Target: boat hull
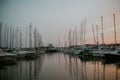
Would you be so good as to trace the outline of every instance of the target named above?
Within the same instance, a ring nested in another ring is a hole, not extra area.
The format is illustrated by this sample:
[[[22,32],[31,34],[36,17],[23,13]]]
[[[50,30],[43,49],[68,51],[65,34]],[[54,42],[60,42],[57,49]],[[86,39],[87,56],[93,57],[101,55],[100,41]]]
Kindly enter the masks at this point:
[[[120,61],[120,55],[114,54],[104,54],[105,58],[105,61],[108,62],[115,62]]]

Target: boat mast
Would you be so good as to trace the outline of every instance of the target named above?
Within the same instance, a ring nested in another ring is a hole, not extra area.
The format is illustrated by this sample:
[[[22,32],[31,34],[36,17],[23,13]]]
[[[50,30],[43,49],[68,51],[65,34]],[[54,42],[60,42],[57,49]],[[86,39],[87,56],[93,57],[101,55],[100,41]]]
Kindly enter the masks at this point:
[[[4,34],[4,29],[2,21],[0,25],[1,26],[0,37],[0,42],[1,48],[3,48],[3,44]]]
[[[19,35],[20,40],[19,38],[20,42],[19,40],[20,50],[22,47],[22,34],[20,29],[20,37]]]
[[[1,41],[2,37],[1,39],[2,35],[2,21],[0,24],[0,49],[2,47],[1,43],[2,39]]]
[[[44,46],[43,45],[42,39],[42,35],[40,33],[40,47]]]
[[[17,51],[18,49],[18,27],[17,27],[15,35],[16,39],[15,43]]]
[[[28,32],[28,28],[26,28],[26,37],[25,46],[27,49],[27,42],[28,36],[27,38]]]
[[[93,23],[92,26],[93,33],[94,41],[94,46],[96,42],[95,37],[94,27]]]
[[[12,26],[11,24],[10,31],[10,49],[12,49]]]
[[[99,43],[98,38],[98,25],[96,25],[96,34],[97,44],[97,48]]]
[[[4,48],[6,48],[6,37],[7,33],[6,35],[7,30],[6,32],[7,28],[7,24],[5,25],[4,34],[4,39],[3,44],[4,42]]]
[[[37,32],[35,27],[34,34],[34,47],[36,52],[37,50],[37,45],[36,47],[37,43],[37,39],[36,34],[37,36],[36,32]]]
[[[39,33],[40,32],[36,31],[36,41],[37,45],[36,43],[37,47],[36,45],[37,48],[38,53],[39,51]]]
[[[69,48],[71,45],[71,28],[69,31]]]
[[[84,45],[85,45],[86,33],[86,18],[84,21],[84,26],[83,24],[84,30]]]
[[[103,17],[101,15],[101,22],[102,34],[101,32],[102,40],[102,45],[104,45],[104,37],[103,26]]]
[[[9,26],[7,29],[7,48],[9,48]]]
[[[29,48],[32,49],[32,33],[31,35],[32,29],[32,23],[30,23],[29,30]]]
[[[83,33],[83,21],[81,24],[81,45],[83,45],[83,36],[84,38]]]
[[[80,31],[80,45],[82,45],[82,24],[81,22]]]
[[[41,43],[40,39],[41,41],[41,36],[38,31],[38,52],[40,52]]]
[[[77,46],[77,27],[75,27],[76,37],[76,48]]]
[[[67,38],[65,33],[64,36],[64,47],[66,48],[68,40],[68,36]]]
[[[60,35],[58,38],[58,47],[61,47],[60,39]]]
[[[6,36],[5,42],[6,48],[7,50],[8,47],[8,27],[6,27],[6,34],[5,32]]]
[[[115,47],[116,45],[116,29],[115,18],[115,14],[113,14],[114,24],[114,31],[115,43]]]
[[[12,36],[11,47],[13,50],[14,46],[14,27],[12,30],[11,38]]]
[[[75,44],[75,30],[73,28],[72,33],[72,42],[71,40],[72,44],[70,44],[74,46]]]

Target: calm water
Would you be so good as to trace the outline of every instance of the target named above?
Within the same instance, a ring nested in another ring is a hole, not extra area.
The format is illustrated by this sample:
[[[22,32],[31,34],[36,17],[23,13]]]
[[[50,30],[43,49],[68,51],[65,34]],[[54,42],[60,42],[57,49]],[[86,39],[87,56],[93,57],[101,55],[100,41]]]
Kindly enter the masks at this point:
[[[56,53],[52,54],[44,54],[40,55],[40,57],[34,60],[23,60],[17,61],[17,64],[15,65],[8,66],[4,69],[0,70],[0,80],[120,80],[120,64],[118,63],[110,64],[106,64],[101,60],[95,59],[91,59],[93,60],[86,58],[80,58],[77,56],[70,55],[68,54],[59,53]]]

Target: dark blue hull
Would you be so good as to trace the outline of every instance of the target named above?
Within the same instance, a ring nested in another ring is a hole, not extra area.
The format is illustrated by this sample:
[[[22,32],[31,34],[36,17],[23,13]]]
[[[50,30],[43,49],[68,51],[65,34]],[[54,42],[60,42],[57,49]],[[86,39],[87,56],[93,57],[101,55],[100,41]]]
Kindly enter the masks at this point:
[[[105,61],[108,62],[115,62],[120,61],[120,55],[112,54],[104,54],[105,58]]]

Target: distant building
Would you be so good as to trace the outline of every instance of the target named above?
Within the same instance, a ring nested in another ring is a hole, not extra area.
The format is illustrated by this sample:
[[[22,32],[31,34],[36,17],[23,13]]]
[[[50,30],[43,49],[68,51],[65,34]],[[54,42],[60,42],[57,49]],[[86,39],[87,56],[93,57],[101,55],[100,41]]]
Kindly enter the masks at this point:
[[[50,43],[48,46],[49,48],[53,47],[53,44]]]

